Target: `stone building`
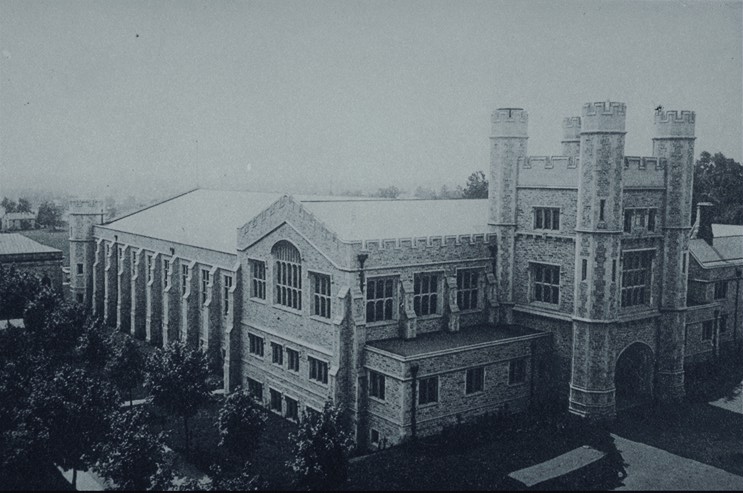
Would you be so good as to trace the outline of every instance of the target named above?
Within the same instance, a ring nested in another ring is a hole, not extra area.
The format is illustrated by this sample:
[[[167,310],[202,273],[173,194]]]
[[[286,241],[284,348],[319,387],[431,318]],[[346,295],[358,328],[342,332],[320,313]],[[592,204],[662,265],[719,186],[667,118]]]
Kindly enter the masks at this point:
[[[36,228],[36,218],[37,214],[32,212],[6,212],[4,208],[0,208],[0,231],[6,232],[11,231],[34,229]]]
[[[694,131],[694,112],[656,111],[652,156],[624,156],[625,104],[587,103],[580,117],[565,118],[561,156],[528,156],[527,112],[517,108],[496,109],[492,117],[490,200],[358,200],[198,189],[105,224],[96,203],[71,203],[71,291],[109,324],[158,345],[177,338],[200,346],[222,372],[227,391],[243,385],[274,411],[296,421],[303,410],[319,410],[327,398],[348,409],[359,446],[380,447],[415,435],[435,433],[445,425],[487,412],[524,410],[554,397],[563,398],[573,413],[590,418],[613,417],[620,406],[643,398],[682,399],[686,357],[704,359],[716,355],[693,341],[700,314],[719,307],[714,330],[735,303],[702,298],[693,316],[687,308],[687,276],[699,266],[698,284],[729,275],[729,262],[700,264],[690,226]],[[740,328],[734,323],[726,337],[715,341],[739,340]],[[696,264],[689,265],[689,249]]]
[[[17,233],[0,233],[0,265],[7,266],[13,265],[17,270],[28,272],[38,276],[42,283],[58,290],[62,289],[63,277],[62,273],[63,253],[59,250],[39,243],[27,237]]]

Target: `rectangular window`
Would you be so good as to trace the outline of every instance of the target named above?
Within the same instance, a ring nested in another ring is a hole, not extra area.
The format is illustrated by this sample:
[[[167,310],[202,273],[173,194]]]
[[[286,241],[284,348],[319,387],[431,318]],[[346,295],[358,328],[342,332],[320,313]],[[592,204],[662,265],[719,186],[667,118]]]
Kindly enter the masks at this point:
[[[170,272],[171,264],[169,259],[165,258],[163,258],[163,287],[167,289],[170,285]]]
[[[147,282],[151,282],[153,279],[153,255],[148,253],[146,256],[147,281]]]
[[[285,397],[286,405],[285,417],[289,419],[294,421],[298,421],[299,417],[298,412],[298,401],[289,397]]]
[[[230,310],[230,292],[233,285],[233,277],[230,275],[224,275],[223,280],[223,311],[226,316]]]
[[[484,387],[484,367],[469,369],[466,372],[466,394],[471,394],[483,391]]]
[[[581,266],[581,281],[585,281],[587,277],[587,259],[582,259]]]
[[[302,269],[301,264],[289,260],[277,259],[275,263],[275,270],[274,275],[276,291],[275,296],[275,303],[287,307],[298,310],[302,309],[301,289],[302,287]]]
[[[616,282],[617,264],[616,260],[612,260],[612,282]]]
[[[251,279],[251,297],[261,299],[266,299],[266,272],[265,263],[261,261],[252,260],[250,261]]]
[[[253,334],[249,334],[249,352],[257,356],[262,357],[264,356],[264,338],[260,337]]]
[[[716,281],[714,287],[714,298],[715,300],[719,299],[723,299],[727,297],[727,281]]]
[[[559,230],[559,216],[560,212],[559,208],[544,208],[538,207],[534,209],[534,229]]]
[[[283,366],[283,346],[279,344],[273,342],[271,343],[272,351],[272,363]]]
[[[308,357],[309,365],[309,376],[310,380],[314,380],[321,383],[326,384],[328,383],[328,364],[325,362],[316,359],[312,357]]]
[[[370,432],[370,440],[373,445],[378,445],[380,441],[380,435],[378,430],[372,428]]]
[[[526,378],[526,359],[519,359],[517,360],[513,360],[509,362],[509,385],[519,384],[525,382]]]
[[[299,372],[299,352],[293,349],[287,348],[286,351],[287,352],[288,368],[291,371]]]
[[[381,400],[385,400],[385,376],[379,372],[370,371],[369,376],[369,395]]]
[[[312,315],[318,316],[324,318],[331,318],[331,313],[330,309],[331,305],[331,289],[330,276],[316,273],[312,273],[311,278],[313,302],[312,309]]]
[[[687,264],[688,260],[687,253],[684,253],[682,257],[682,273],[686,273]]]
[[[281,413],[282,409],[282,397],[281,393],[273,389],[269,389],[270,397],[270,406],[271,410]]]
[[[624,254],[622,270],[621,303],[622,308],[647,304],[650,302],[650,289],[652,262],[654,251],[643,251],[627,252]]]
[[[553,304],[559,304],[560,278],[560,267],[551,265],[534,263],[532,264],[533,282],[533,300]]]
[[[627,233],[631,233],[632,231],[633,215],[634,217],[633,210],[631,209],[626,209],[624,212],[624,232]]]
[[[648,220],[647,227],[648,231],[653,232],[655,231],[656,223],[656,213],[657,213],[656,209],[649,209],[648,212]]]
[[[714,329],[714,320],[708,320],[702,323],[702,341],[710,341],[713,339]]]
[[[420,405],[438,402],[438,376],[423,378],[419,380],[418,389],[419,390],[418,401]]]
[[[202,303],[206,303],[208,292],[208,288],[210,285],[210,271],[207,269],[201,269],[201,297]]]
[[[263,384],[257,381],[247,377],[247,387],[248,393],[252,396],[259,402],[263,402]]]
[[[605,219],[605,208],[606,200],[604,199],[600,199],[600,208],[599,219],[600,221],[604,221]]]
[[[391,278],[373,278],[367,280],[366,287],[366,322],[373,322],[393,319],[395,315],[394,306],[395,292],[395,279]]]
[[[723,314],[720,316],[719,327],[720,332],[724,332],[727,330],[728,316],[727,314]]]
[[[181,290],[182,294],[185,294],[187,289],[189,273],[189,266],[187,265],[182,265],[181,268]]]
[[[438,274],[433,274],[424,273],[414,275],[414,308],[416,315],[421,316],[436,314],[438,311]]]
[[[77,267],[76,269],[77,275],[82,275],[83,273],[83,263],[77,263]]]
[[[465,310],[476,309],[478,305],[478,284],[479,270],[457,270],[457,303],[460,310]]]

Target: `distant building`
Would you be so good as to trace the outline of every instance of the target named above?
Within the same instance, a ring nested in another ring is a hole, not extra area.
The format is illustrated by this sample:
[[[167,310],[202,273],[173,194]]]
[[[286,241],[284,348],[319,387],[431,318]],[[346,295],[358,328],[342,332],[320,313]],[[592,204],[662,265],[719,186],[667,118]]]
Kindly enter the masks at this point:
[[[0,208],[0,231],[4,232],[11,231],[34,229],[36,228],[36,213],[30,212],[5,212],[4,209]]]
[[[71,291],[109,324],[158,345],[177,338],[203,348],[222,368],[226,390],[242,385],[278,414],[297,421],[302,410],[320,410],[326,398],[343,405],[353,420],[358,445],[373,448],[441,430],[442,426],[489,412],[523,410],[548,398],[561,398],[573,413],[592,419],[613,417],[624,404],[652,397],[670,401],[683,398],[685,362],[712,359],[726,343],[740,340],[740,294],[736,286],[736,253],[703,241],[690,236],[695,113],[657,110],[651,157],[624,156],[625,104],[604,102],[584,104],[582,116],[565,118],[561,156],[528,156],[527,112],[520,108],[502,108],[493,112],[489,200],[355,200],[347,198],[294,197],[263,193],[196,190],[105,224],[98,202],[71,203]]]
[[[12,265],[19,270],[29,272],[38,276],[43,284],[48,285],[58,290],[62,290],[63,276],[62,268],[63,258],[63,253],[59,250],[39,243],[20,234],[14,233],[0,233],[0,265],[7,266]]]

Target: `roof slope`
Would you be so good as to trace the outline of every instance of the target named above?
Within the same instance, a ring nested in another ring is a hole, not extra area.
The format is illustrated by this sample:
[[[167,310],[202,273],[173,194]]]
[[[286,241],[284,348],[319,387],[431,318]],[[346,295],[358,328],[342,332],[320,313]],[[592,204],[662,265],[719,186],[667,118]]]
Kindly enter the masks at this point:
[[[482,234],[487,232],[488,206],[488,199],[472,200],[428,200],[336,201],[314,201],[310,199],[302,202],[303,206],[343,239],[348,241],[469,234]]]
[[[694,258],[700,263],[703,268],[712,268],[743,265],[743,236],[725,236],[713,239],[713,245],[709,245],[705,240],[697,238],[689,240],[689,249]]]
[[[20,234],[14,233],[0,233],[0,255],[16,255],[23,254],[46,253],[58,253],[62,255],[61,250],[44,245]]]
[[[487,200],[398,200],[356,199],[347,197],[299,196],[294,198],[343,240],[356,240],[483,233],[487,231]],[[278,193],[272,193],[197,189],[105,224],[104,228],[230,253],[236,253],[236,230],[256,216],[282,196]]]

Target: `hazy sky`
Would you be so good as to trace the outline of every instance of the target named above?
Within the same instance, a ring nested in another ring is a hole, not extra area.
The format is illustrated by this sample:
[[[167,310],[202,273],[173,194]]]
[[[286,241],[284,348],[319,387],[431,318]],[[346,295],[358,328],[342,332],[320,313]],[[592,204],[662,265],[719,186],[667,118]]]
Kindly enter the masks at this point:
[[[520,106],[529,110],[529,154],[560,154],[561,118],[579,114],[583,102],[609,99],[628,103],[626,154],[650,155],[654,107],[695,110],[697,115],[696,151],[719,151],[737,160],[742,160],[742,3],[642,1],[571,2],[377,1],[358,2],[152,1],[0,1],[0,189],[35,185],[86,194],[105,194],[132,190],[169,192],[197,185],[281,190],[307,185],[326,191],[394,184],[412,190],[417,185],[463,184],[472,171],[489,167],[490,111],[499,106]]]

